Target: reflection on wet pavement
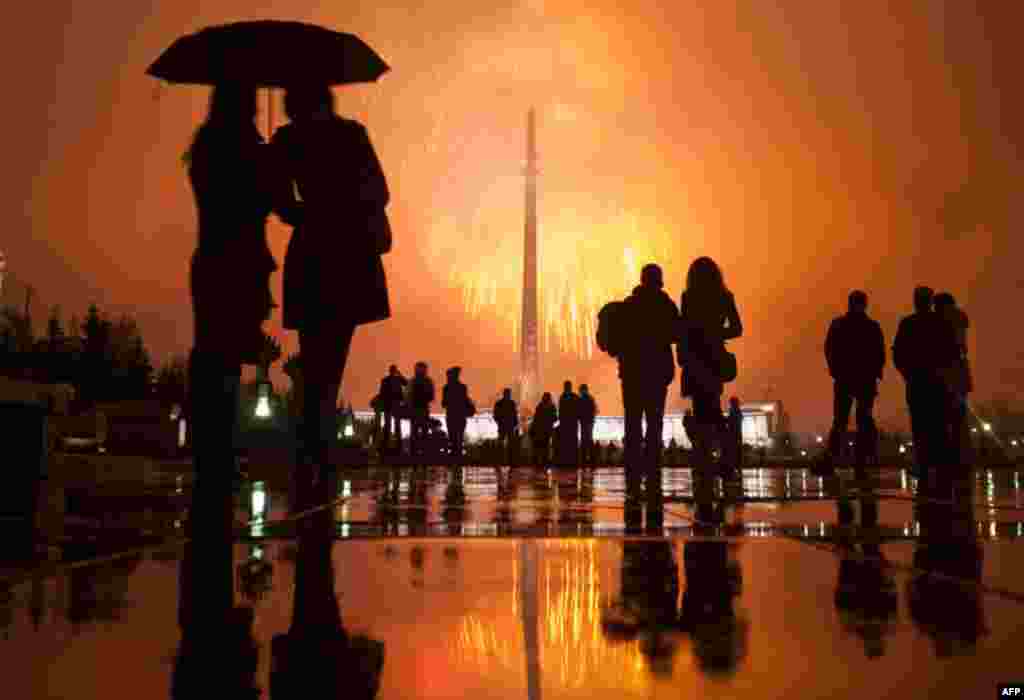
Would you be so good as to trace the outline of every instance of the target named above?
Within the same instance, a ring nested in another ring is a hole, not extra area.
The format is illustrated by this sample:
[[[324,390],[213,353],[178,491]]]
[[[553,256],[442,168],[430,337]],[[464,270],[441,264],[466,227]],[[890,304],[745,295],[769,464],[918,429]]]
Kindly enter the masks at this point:
[[[716,484],[716,508],[694,508],[690,470],[666,470],[664,519],[626,517],[621,469],[567,471],[466,467],[345,472],[340,475],[332,541],[324,551],[346,634],[384,657],[377,669],[380,698],[511,697],[733,697],[748,692],[760,697],[861,697],[887,692],[900,697],[984,697],[1017,676],[1018,650],[1024,638],[1024,568],[1015,539],[1022,533],[1017,472],[983,472],[949,498],[919,494],[902,471],[883,471],[872,490],[812,477],[803,470],[747,470],[742,485]],[[0,652],[13,670],[10,697],[110,697],[165,696],[180,634],[176,621],[178,550],[158,548],[0,583]],[[293,613],[302,556],[287,518],[288,494],[263,482],[249,484],[238,494],[236,518],[242,527],[235,551],[237,600],[254,608],[253,638],[259,649],[257,682],[271,698],[271,639],[297,628]],[[63,535],[61,557],[70,563],[112,551],[100,526]],[[174,515],[142,517],[150,535],[174,533]]]

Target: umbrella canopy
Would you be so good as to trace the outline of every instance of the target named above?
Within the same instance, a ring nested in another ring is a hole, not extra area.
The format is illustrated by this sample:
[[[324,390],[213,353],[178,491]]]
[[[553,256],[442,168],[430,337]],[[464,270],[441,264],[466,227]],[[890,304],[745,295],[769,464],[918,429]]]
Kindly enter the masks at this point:
[[[177,39],[146,71],[148,75],[173,83],[212,85],[228,82],[237,82],[263,87],[284,87],[298,83],[311,83],[333,85],[375,81],[390,68],[374,50],[356,36],[305,23],[269,20],[239,22],[209,27]]]

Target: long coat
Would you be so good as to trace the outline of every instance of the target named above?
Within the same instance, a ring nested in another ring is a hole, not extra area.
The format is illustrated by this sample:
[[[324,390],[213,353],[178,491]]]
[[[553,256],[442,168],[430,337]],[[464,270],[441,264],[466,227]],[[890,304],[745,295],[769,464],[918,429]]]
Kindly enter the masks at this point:
[[[283,168],[289,173],[302,199],[303,220],[295,229],[286,253],[283,278],[284,294],[283,325],[290,330],[325,325],[357,325],[390,318],[390,306],[384,269],[370,221],[383,211],[389,200],[389,190],[380,164],[364,126],[355,121],[332,116],[328,118],[287,124],[276,131],[272,140]]]

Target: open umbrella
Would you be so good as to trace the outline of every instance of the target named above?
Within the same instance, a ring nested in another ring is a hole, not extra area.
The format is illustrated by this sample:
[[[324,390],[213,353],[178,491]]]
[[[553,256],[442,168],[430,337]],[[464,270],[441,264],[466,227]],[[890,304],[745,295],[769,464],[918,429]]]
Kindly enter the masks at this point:
[[[292,84],[307,82],[332,85],[375,81],[390,68],[374,50],[356,36],[301,22],[262,20],[241,22],[212,26],[179,38],[146,70],[147,74],[172,83],[213,85],[226,82],[241,82],[262,87],[285,87]]]
[[[334,85],[375,81],[390,68],[377,53],[358,37],[315,25],[292,21],[258,20],[212,26],[177,39],[147,69],[146,74],[171,83],[209,85],[240,83],[269,88],[305,83]],[[267,109],[268,136],[272,125],[272,109]],[[272,104],[268,92],[268,107]]]

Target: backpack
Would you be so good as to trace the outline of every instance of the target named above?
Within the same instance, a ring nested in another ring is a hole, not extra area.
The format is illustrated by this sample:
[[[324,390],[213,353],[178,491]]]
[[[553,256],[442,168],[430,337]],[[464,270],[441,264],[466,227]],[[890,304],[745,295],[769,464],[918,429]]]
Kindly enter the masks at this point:
[[[599,348],[606,353],[613,357],[617,357],[622,352],[623,338],[623,316],[625,309],[625,301],[613,301],[603,305],[598,314],[598,326],[596,334],[596,341]]]

